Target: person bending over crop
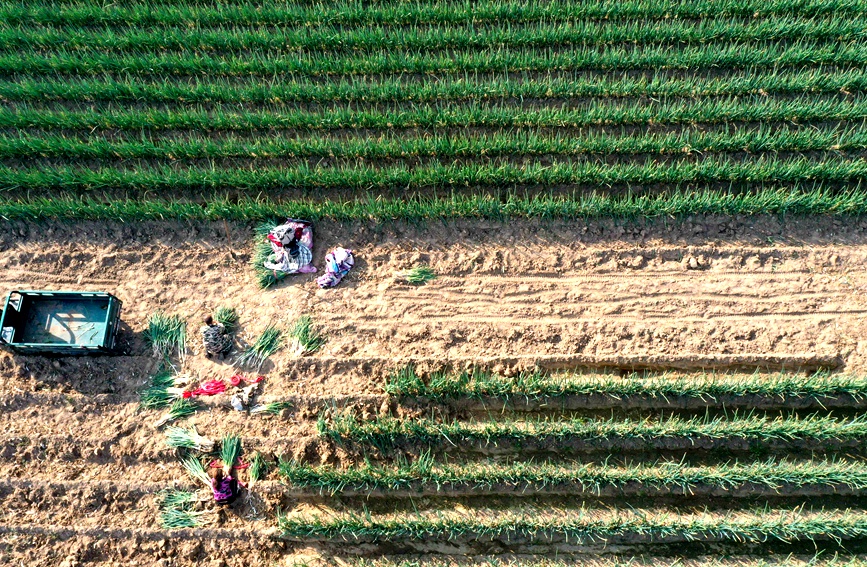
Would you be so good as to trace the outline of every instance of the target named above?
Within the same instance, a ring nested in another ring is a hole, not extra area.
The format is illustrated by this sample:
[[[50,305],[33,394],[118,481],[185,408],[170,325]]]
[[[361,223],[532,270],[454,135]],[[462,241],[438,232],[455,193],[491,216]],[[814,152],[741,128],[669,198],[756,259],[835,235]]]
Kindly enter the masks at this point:
[[[217,504],[231,504],[236,498],[238,494],[238,480],[233,476],[231,467],[217,469],[212,473],[211,484],[214,499]]]
[[[201,332],[206,355],[209,358],[214,355],[218,355],[222,360],[232,347],[232,338],[227,332],[224,325],[215,322],[212,316],[209,315],[204,318],[204,324],[201,328]]]

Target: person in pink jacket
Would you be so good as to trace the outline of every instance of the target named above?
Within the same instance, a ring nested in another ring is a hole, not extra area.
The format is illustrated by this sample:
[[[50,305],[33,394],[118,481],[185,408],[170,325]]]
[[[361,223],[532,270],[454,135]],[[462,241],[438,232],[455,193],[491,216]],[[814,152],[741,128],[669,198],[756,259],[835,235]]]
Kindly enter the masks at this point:
[[[222,468],[216,470],[211,480],[211,484],[214,500],[219,504],[226,505],[231,504],[237,498],[238,492],[238,481],[232,474],[231,467],[226,473]]]

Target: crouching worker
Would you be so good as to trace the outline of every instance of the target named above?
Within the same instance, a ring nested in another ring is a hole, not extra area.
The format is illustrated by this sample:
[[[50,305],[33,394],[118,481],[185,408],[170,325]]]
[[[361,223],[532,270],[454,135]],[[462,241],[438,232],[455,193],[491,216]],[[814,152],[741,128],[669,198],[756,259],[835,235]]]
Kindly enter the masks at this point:
[[[225,468],[220,468],[215,471],[212,476],[211,481],[212,490],[214,499],[217,504],[226,505],[231,504],[237,498],[238,492],[238,482],[232,474],[232,469],[225,470]]]
[[[232,338],[227,332],[224,325],[215,322],[212,316],[209,315],[204,318],[204,324],[201,328],[201,332],[206,356],[209,358],[216,355],[222,360],[232,347]]]

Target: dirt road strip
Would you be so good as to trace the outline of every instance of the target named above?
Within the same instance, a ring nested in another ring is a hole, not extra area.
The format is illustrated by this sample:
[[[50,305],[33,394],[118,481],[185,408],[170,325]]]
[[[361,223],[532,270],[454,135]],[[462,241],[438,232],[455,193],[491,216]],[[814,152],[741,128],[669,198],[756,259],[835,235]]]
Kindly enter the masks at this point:
[[[252,339],[269,322],[286,322],[306,312],[327,332],[328,343],[314,358],[362,357],[391,360],[412,357],[457,359],[579,355],[594,356],[773,355],[839,357],[847,370],[867,370],[867,351],[861,331],[867,321],[867,221],[759,218],[634,223],[596,222],[505,223],[463,221],[446,225],[436,222],[420,227],[319,224],[316,231],[316,259],[319,267],[328,248],[338,244],[355,249],[359,261],[346,282],[335,290],[318,290],[311,276],[296,276],[272,290],[258,290],[249,268],[251,227],[232,226],[228,237],[223,223],[205,224],[168,223],[122,224],[91,223],[31,225],[7,224],[0,239],[0,288],[101,289],[113,292],[124,301],[123,346],[129,354],[148,354],[141,336],[149,314],[159,308],[188,318],[193,336],[200,316],[221,303],[235,305],[241,313],[242,338]],[[428,263],[441,277],[424,286],[402,284],[394,274],[418,263]],[[334,385],[311,368],[305,386],[332,394]],[[197,359],[195,371],[204,375],[225,372],[219,364]],[[340,384],[343,393],[375,392],[371,384]],[[292,359],[286,351],[273,359],[278,368]]]

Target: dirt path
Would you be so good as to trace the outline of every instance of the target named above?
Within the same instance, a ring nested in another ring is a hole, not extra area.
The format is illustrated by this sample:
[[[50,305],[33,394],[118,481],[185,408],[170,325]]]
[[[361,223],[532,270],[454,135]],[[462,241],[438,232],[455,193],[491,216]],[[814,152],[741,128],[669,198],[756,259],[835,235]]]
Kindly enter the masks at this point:
[[[860,334],[867,319],[867,225],[866,221],[795,220],[783,224],[774,218],[712,219],[674,224],[554,223],[549,224],[469,222],[421,227],[392,226],[320,225],[316,233],[318,264],[329,247],[339,244],[356,249],[359,264],[339,289],[318,290],[311,276],[297,276],[273,290],[257,290],[249,266],[250,227],[210,224],[148,223],[141,225],[89,224],[8,227],[0,241],[0,283],[7,289],[27,287],[106,289],[124,300],[124,346],[130,354],[148,354],[140,335],[151,312],[161,309],[188,317],[193,335],[198,317],[219,304],[235,304],[241,311],[244,338],[252,338],[270,321],[284,322],[307,312],[327,331],[328,343],[314,358],[326,361],[347,357],[395,360],[417,357],[455,360],[539,355],[666,356],[680,360],[703,355],[815,355],[839,358],[850,371],[867,370],[867,348]],[[378,393],[376,384],[333,382],[314,371],[293,381],[302,393]],[[427,285],[416,287],[400,283],[393,274],[417,263],[429,263],[441,276]],[[226,368],[193,355],[192,371],[202,374],[225,374]],[[277,370],[289,367],[289,352],[274,357]],[[126,378],[136,378],[143,364],[135,364]]]
[[[226,565],[267,565],[299,550],[262,536],[274,527],[273,519],[223,518],[212,527],[238,538],[210,542],[190,532],[169,542],[158,531],[155,491],[184,477],[150,423],[159,412],[137,413],[137,394],[157,365],[142,337],[148,316],[157,309],[184,315],[194,336],[201,315],[221,304],[235,305],[241,313],[242,338],[250,340],[271,320],[284,324],[308,312],[329,338],[321,352],[298,362],[287,350],[276,355],[266,368],[264,400],[293,399],[299,409],[289,416],[254,418],[228,412],[217,405],[190,421],[213,438],[234,430],[267,453],[316,457],[317,445],[308,443],[319,409],[330,403],[353,405],[365,416],[383,412],[382,378],[411,359],[424,367],[480,364],[505,373],[529,367],[700,368],[785,368],[833,366],[847,372],[867,372],[867,221],[748,219],[721,218],[650,224],[462,222],[421,227],[320,224],[316,229],[317,265],[329,247],[340,244],[357,250],[357,267],[337,290],[318,290],[311,276],[298,276],[272,290],[258,290],[249,266],[252,227],[225,224],[149,223],[5,224],[0,232],[0,285],[4,289],[82,289],[111,291],[123,300],[122,356],[85,359],[0,356],[0,393],[2,397],[0,469],[6,479],[0,491],[15,502],[3,516],[0,564],[43,565],[123,562],[133,556],[147,564],[184,565],[209,561],[215,552]],[[185,369],[199,378],[230,376],[230,365],[205,359],[193,340]],[[396,272],[426,262],[441,276],[426,286],[413,287],[398,281]],[[262,506],[271,511],[282,501],[278,489],[267,488]],[[99,542],[112,532],[112,543]]]

